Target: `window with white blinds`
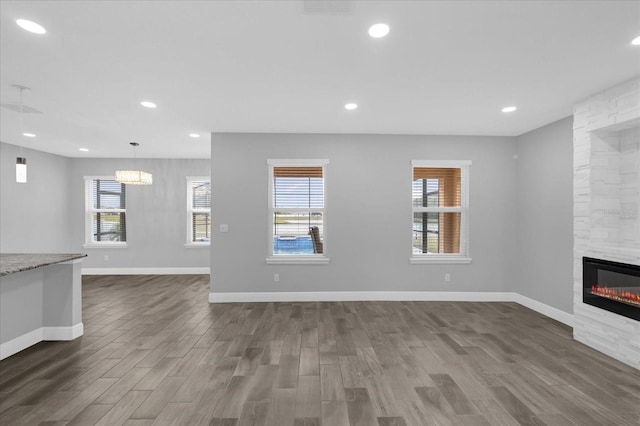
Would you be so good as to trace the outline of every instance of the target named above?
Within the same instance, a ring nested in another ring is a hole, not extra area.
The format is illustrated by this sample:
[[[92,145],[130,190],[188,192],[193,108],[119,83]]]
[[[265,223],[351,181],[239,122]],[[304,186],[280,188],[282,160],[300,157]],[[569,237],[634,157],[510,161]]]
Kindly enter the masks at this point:
[[[471,163],[467,161],[412,161],[412,209],[413,213],[412,230],[412,263],[429,263],[433,260],[469,261],[468,256],[468,170]]]
[[[187,177],[187,245],[209,245],[211,240],[211,183],[209,177]]]
[[[325,203],[325,166],[328,160],[269,160],[269,219],[270,223],[269,244],[269,255],[273,258],[303,258],[324,257],[326,252],[325,241],[326,208]]]
[[[127,237],[126,204],[126,185],[115,181],[113,177],[85,177],[85,215],[85,241],[87,245],[126,245]]]

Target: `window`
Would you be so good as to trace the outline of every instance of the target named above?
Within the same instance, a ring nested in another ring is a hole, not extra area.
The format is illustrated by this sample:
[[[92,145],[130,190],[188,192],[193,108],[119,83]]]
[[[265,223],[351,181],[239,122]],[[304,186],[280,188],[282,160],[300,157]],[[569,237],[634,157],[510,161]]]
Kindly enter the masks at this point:
[[[412,252],[411,263],[467,263],[471,261],[468,255],[468,172],[471,161],[413,161],[412,202],[413,219],[412,224]]]
[[[211,185],[209,177],[187,177],[187,246],[206,246],[210,245],[211,235]]]
[[[115,181],[113,177],[85,177],[85,200],[86,206],[85,211],[86,215],[85,222],[85,246],[121,246],[126,247],[126,185]]]
[[[327,263],[325,238],[326,234],[325,193],[325,170],[328,160],[269,160],[269,257],[266,263]]]

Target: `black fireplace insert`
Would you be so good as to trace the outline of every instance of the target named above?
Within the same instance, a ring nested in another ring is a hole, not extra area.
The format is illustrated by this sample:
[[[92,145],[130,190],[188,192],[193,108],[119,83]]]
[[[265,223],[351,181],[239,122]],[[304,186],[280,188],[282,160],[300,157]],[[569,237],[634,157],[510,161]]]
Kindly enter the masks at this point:
[[[632,319],[640,321],[640,266],[586,257],[583,257],[583,302]]]

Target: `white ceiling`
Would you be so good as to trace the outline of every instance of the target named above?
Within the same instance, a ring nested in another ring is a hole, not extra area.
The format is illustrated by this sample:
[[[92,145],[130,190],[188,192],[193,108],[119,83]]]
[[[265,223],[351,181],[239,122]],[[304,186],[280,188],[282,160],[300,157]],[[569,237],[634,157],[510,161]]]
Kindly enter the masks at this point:
[[[455,1],[99,1],[1,1],[1,102],[18,102],[19,94],[11,85],[20,83],[33,89],[24,95],[24,103],[44,113],[23,115],[22,129],[39,135],[32,140],[21,136],[19,114],[1,107],[1,141],[71,157],[132,157],[129,141],[140,141],[138,157],[203,158],[210,157],[210,132],[272,132],[518,135],[572,114],[572,105],[589,95],[640,74],[640,48],[629,43],[640,34],[640,1]],[[36,21],[48,29],[45,35],[30,34],[14,24],[18,17]],[[369,25],[384,21],[392,27],[388,37],[374,40],[366,34]],[[140,100],[152,100],[159,105],[154,111],[139,106]],[[501,107],[514,104],[520,108],[513,114],[500,113]],[[359,109],[347,112],[342,106],[350,100],[359,103]],[[190,139],[189,132],[202,133],[201,139]],[[90,148],[88,153],[78,152],[79,147]]]

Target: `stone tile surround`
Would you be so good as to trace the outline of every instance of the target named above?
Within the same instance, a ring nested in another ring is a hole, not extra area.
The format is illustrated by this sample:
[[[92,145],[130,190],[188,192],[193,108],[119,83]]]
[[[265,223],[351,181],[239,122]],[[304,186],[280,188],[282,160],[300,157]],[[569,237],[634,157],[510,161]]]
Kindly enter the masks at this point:
[[[594,95],[574,107],[574,335],[575,339],[630,365],[640,369],[640,322],[617,315],[582,303],[582,257],[586,256],[608,260],[640,265],[640,78],[635,78]]]

